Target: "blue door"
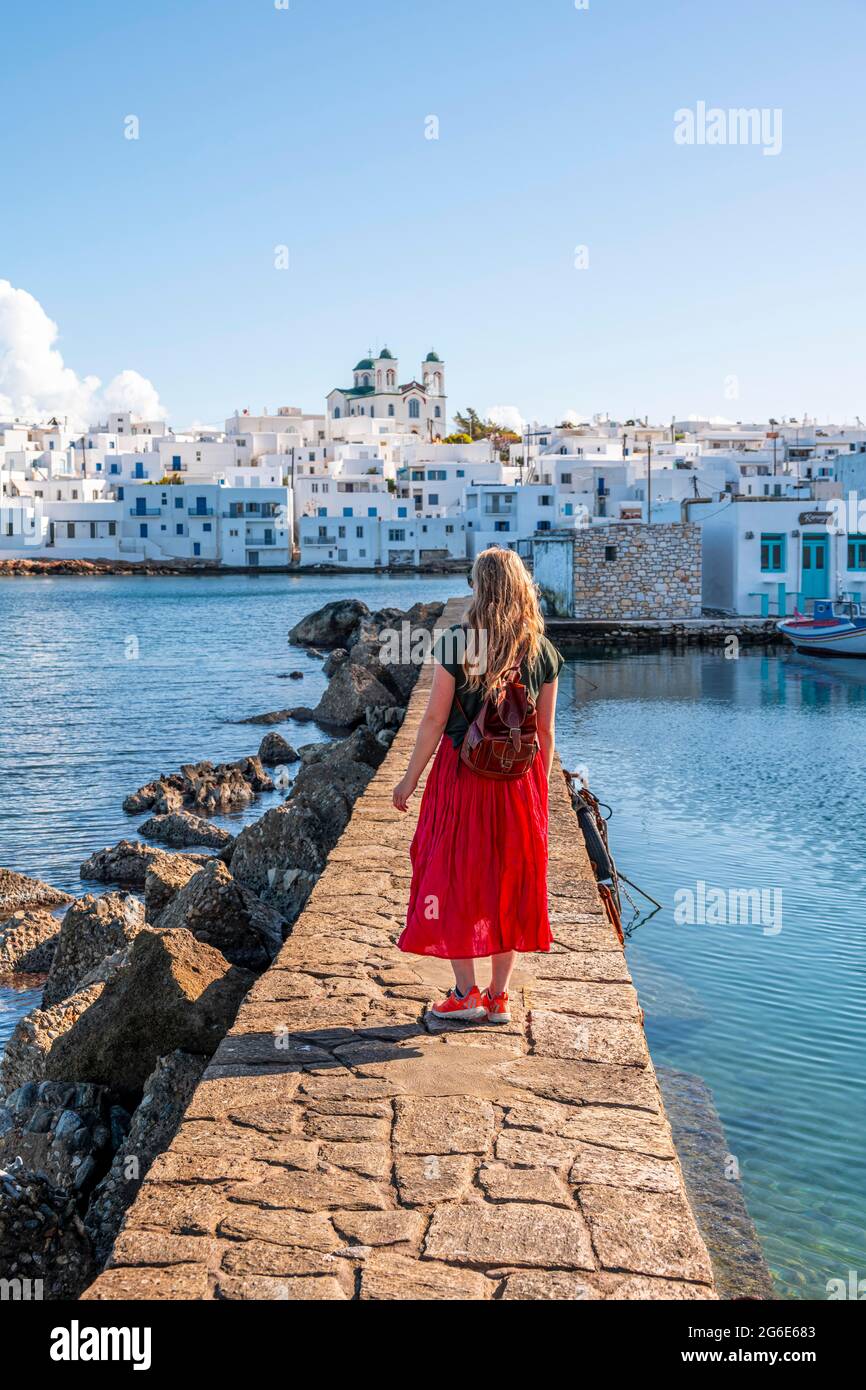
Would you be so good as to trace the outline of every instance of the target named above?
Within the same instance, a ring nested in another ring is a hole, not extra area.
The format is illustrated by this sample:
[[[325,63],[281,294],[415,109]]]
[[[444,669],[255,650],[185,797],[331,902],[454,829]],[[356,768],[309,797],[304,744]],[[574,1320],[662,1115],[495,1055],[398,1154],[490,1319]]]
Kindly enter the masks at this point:
[[[802,543],[802,567],[801,588],[804,599],[823,599],[829,597],[829,537],[825,535],[804,535]]]

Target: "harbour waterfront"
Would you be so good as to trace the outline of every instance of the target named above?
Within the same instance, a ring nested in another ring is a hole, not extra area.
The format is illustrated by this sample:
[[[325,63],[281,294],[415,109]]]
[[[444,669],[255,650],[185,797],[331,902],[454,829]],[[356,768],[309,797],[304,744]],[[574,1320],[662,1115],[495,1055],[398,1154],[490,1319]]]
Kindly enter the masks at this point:
[[[866,1209],[859,1177],[863,1092],[861,907],[866,897],[862,856],[863,713],[866,671],[838,671],[790,656],[742,652],[737,662],[711,650],[608,657],[595,653],[569,662],[562,680],[558,741],[566,767],[587,762],[594,791],[613,803],[612,843],[621,868],[666,905],[663,911],[635,933],[628,949],[655,1063],[698,1074],[710,1085],[780,1297],[826,1297],[826,1281],[866,1267],[863,1239]],[[194,759],[231,759],[254,751],[263,730],[232,721],[286,704],[315,704],[325,685],[320,660],[286,644],[286,631],[300,616],[349,592],[377,608],[448,596],[460,586],[456,578],[263,576],[256,577],[43,579],[0,586],[0,702],[4,711],[0,758],[5,795],[0,812],[0,863],[79,892],[78,865],[92,850],[134,833],[136,822],[121,811],[122,796],[155,774]],[[772,935],[758,923],[675,923],[675,895],[698,886],[783,891],[781,930]],[[22,993],[1,992],[0,1031],[36,1001]],[[321,737],[312,724],[281,729],[295,743]],[[254,819],[268,803],[264,798],[238,819]]]

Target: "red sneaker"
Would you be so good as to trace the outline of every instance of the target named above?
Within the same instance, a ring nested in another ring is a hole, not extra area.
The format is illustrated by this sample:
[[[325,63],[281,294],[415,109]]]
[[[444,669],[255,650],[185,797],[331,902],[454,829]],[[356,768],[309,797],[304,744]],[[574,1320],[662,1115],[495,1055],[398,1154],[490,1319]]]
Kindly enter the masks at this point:
[[[458,995],[455,989],[450,990],[446,999],[432,1006],[430,1011],[435,1017],[459,1022],[466,1021],[473,1021],[484,1018],[486,1014],[486,1008],[477,985],[473,985],[463,998]]]
[[[509,996],[506,991],[498,995],[493,995],[488,987],[484,992],[482,999],[488,1022],[496,1024],[507,1024],[512,1020],[509,1008]]]

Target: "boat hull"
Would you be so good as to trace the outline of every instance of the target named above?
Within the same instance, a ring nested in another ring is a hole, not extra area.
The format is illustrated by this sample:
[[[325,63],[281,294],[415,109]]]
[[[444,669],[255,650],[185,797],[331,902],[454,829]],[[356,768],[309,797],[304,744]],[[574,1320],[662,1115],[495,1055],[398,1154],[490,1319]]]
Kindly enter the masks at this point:
[[[778,629],[798,651],[818,655],[844,657],[866,657],[866,627],[844,624],[835,629],[804,624],[778,623]]]

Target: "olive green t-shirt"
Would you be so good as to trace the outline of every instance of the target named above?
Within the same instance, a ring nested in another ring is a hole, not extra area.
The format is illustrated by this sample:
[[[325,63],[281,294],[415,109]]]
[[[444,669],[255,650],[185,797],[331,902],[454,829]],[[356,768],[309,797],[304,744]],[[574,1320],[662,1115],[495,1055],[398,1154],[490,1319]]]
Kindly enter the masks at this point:
[[[479,712],[484,698],[483,691],[467,691],[462,662],[465,646],[465,630],[461,624],[455,624],[440,635],[433,648],[434,659],[455,678],[456,686],[455,697],[444,733],[450,737],[455,748],[459,748],[471,722]],[[521,679],[534,703],[543,685],[554,681],[558,678],[564,659],[559,651],[546,637],[542,637],[539,655],[530,667],[524,660],[521,666]],[[457,704],[458,695],[465,715]]]

